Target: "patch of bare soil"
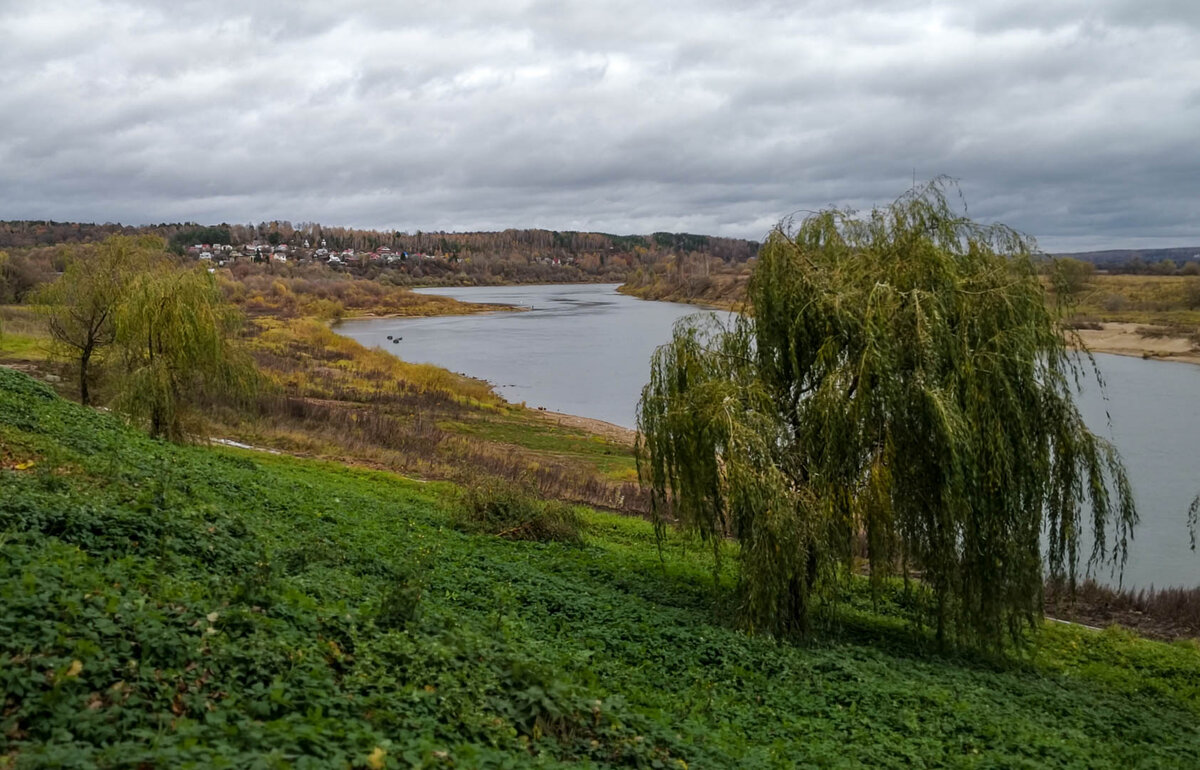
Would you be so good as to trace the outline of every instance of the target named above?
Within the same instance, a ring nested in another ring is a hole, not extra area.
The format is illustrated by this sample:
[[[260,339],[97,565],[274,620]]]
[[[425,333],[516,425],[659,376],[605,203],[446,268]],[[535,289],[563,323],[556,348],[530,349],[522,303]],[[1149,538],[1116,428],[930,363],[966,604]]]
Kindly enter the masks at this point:
[[[1100,628],[1116,625],[1131,630],[1144,637],[1169,641],[1180,639],[1200,639],[1200,589],[1172,588],[1146,591],[1116,590],[1088,580],[1079,585],[1073,598],[1062,586],[1047,585],[1044,611],[1048,618]]]

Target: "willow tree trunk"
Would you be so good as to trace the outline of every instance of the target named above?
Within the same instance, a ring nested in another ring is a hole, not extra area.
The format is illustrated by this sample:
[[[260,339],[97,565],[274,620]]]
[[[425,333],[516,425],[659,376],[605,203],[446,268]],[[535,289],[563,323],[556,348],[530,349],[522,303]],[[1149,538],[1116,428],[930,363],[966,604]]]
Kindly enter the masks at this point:
[[[90,359],[93,353],[93,349],[90,345],[82,349],[80,354],[79,377],[80,400],[82,405],[86,406],[90,406],[90,395],[88,377]]]

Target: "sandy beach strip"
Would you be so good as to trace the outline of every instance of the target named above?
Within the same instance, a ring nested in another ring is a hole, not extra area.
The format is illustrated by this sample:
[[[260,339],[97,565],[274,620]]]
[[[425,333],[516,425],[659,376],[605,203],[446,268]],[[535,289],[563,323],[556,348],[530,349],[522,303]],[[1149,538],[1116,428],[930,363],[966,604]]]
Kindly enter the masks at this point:
[[[1077,329],[1078,336],[1090,351],[1122,355],[1200,364],[1200,351],[1191,339],[1177,336],[1157,336],[1145,333],[1156,328],[1145,324],[1108,322],[1100,325],[1100,329]]]

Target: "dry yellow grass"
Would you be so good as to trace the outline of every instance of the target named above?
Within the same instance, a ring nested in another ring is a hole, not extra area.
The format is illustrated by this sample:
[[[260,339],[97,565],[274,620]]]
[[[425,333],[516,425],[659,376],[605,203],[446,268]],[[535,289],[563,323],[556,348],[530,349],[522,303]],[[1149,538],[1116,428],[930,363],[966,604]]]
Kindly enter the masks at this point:
[[[248,315],[281,318],[305,317],[336,320],[346,317],[383,316],[423,316],[471,313],[501,308],[460,302],[448,297],[416,293],[406,288],[343,273],[334,273],[316,266],[295,266],[267,268],[260,266],[238,265],[236,270],[224,270],[218,273],[226,295]]]
[[[1077,329],[1084,344],[1093,351],[1200,363],[1200,276],[1093,275],[1076,294],[1068,319]]]
[[[1134,323],[1161,326],[1173,326],[1190,327],[1193,332],[1200,326],[1200,276],[1095,275],[1089,280],[1077,297],[1078,305],[1075,309],[1075,317],[1082,320]]]
[[[466,404],[494,408],[503,403],[486,382],[462,376],[432,365],[406,362],[380,349],[370,349],[333,331],[323,322],[311,318],[273,319],[256,320],[258,332],[250,341],[251,352],[256,355],[279,385],[311,397],[332,397],[336,390],[340,395],[353,394],[366,398],[385,391],[393,392],[399,384],[413,391],[436,393]]]
[[[28,337],[49,338],[49,333],[45,318],[38,311],[36,307],[25,305],[0,305],[0,328],[4,334],[12,334]]]

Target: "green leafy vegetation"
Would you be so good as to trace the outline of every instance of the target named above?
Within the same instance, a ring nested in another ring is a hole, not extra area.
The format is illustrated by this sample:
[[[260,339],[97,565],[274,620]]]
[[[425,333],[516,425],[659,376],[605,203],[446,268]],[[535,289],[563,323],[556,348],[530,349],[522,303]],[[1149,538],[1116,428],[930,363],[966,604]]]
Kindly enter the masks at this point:
[[[1043,571],[1075,580],[1080,532],[1089,527],[1096,545],[1088,563],[1109,559],[1119,565],[1136,519],[1129,485],[1115,450],[1088,430],[1071,398],[1084,372],[1067,347],[1059,317],[1048,309],[1027,239],[1003,226],[982,226],[951,209],[939,180],[865,216],[832,209],[809,216],[794,233],[779,227],[767,240],[749,283],[746,313],[726,325],[710,315],[683,321],[655,357],[639,410],[642,467],[653,490],[656,521],[674,515],[685,528],[714,543],[732,535],[739,544],[739,611],[748,627],[786,635],[806,632],[815,603],[839,601],[858,549],[863,548],[876,586],[891,572],[917,576],[912,615],[935,628],[938,639],[996,648],[1022,639],[1022,628],[1041,618]]]
[[[233,243],[230,228],[222,226],[196,226],[181,230],[170,235],[168,243],[170,250],[178,254],[183,254],[187,247],[198,244],[229,244]]]
[[[114,311],[114,341],[119,352],[118,385],[114,406],[134,420],[147,425],[152,436],[178,439],[195,432],[187,427],[187,421],[202,393],[216,393],[230,403],[254,390],[256,372],[235,342],[242,316],[226,301],[212,276],[200,270],[168,270],[136,273]]]
[[[1161,644],[1118,633],[1051,625],[1032,634],[1027,657],[998,662],[932,654],[927,636],[900,621],[906,595],[891,582],[873,596],[865,583],[853,583],[839,624],[801,646],[743,634],[713,613],[713,597],[729,597],[734,578],[726,568],[714,584],[708,548],[677,538],[658,548],[649,522],[589,512],[582,547],[462,533],[450,525],[461,495],[455,487],[328,463],[154,441],[110,416],[66,402],[21,373],[0,370],[0,767],[553,767],[566,766],[673,768],[840,766],[1089,767],[1184,767],[1200,753],[1200,650],[1192,643]]]
[[[160,237],[111,235],[100,243],[67,247],[64,274],[37,291],[37,310],[45,317],[45,332],[53,341],[48,352],[74,370],[81,402],[87,406],[92,400],[92,383],[99,367],[114,381],[109,404],[149,429],[151,434],[178,440],[197,430],[190,417],[202,395],[219,389],[223,398],[231,402],[253,390],[257,376],[237,343],[242,316],[225,298],[213,275],[195,266],[184,267],[171,260]]]
[[[119,308],[137,274],[174,268],[161,256],[162,240],[149,236],[133,237],[111,236],[98,245],[73,246],[64,273],[52,283],[44,285],[35,299],[45,313],[48,331],[54,342],[56,355],[69,361],[77,371],[80,400],[85,405],[91,404],[90,389],[94,375],[92,362],[104,356],[107,347],[116,340],[116,319]]]
[[[453,517],[455,527],[466,532],[485,533],[509,539],[580,544],[582,524],[578,513],[570,506],[558,501],[543,501],[536,496],[536,490],[529,485],[493,478],[477,482],[465,488],[461,504]]]

